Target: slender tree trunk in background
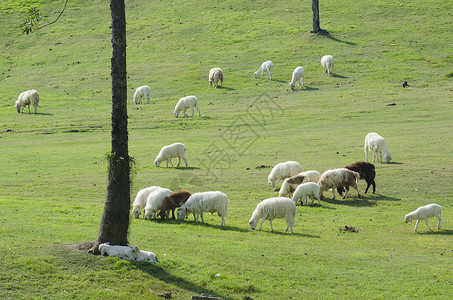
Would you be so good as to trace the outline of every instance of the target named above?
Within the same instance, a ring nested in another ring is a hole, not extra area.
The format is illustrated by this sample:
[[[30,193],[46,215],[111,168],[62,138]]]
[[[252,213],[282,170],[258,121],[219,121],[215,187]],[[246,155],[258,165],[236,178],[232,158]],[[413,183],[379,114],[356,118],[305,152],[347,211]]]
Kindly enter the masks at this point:
[[[327,31],[320,28],[319,8],[319,0],[312,0],[313,21],[313,29],[312,33],[319,34],[328,34],[328,32]]]
[[[97,240],[90,252],[99,253],[98,249],[99,243],[108,242],[113,245],[127,245],[128,241],[127,237],[129,224],[130,194],[130,158],[128,154],[128,135],[127,124],[128,120],[127,111],[127,88],[126,65],[126,31],[125,8],[124,0],[111,0],[110,4],[112,23],[112,46],[113,50],[111,62],[112,90],[112,150],[109,156],[109,163],[107,195]]]

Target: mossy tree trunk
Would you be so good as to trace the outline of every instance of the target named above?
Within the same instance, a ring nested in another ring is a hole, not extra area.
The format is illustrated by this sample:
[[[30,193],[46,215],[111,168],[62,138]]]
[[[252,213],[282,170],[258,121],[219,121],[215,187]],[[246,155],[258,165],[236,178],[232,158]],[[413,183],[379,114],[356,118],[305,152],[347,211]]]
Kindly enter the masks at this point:
[[[127,111],[127,88],[126,65],[126,31],[125,8],[124,0],[111,0],[110,4],[112,23],[112,46],[113,50],[111,62],[112,90],[112,150],[109,156],[109,163],[107,196],[102,217],[98,237],[91,251],[98,254],[98,247],[100,243],[109,242],[113,245],[127,245],[128,241],[127,237],[129,224],[130,194],[130,158],[128,152],[128,133],[127,124],[128,120]]]

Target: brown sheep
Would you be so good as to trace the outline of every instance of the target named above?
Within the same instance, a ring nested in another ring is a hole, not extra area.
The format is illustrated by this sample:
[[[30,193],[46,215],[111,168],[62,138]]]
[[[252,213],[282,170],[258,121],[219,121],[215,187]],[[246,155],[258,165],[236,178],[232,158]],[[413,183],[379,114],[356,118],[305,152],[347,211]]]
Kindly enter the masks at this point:
[[[176,191],[166,196],[160,210],[159,215],[160,217],[164,219],[168,217],[169,217],[169,210],[173,211],[172,212],[172,219],[175,219],[174,210],[179,207],[186,202],[189,197],[190,197],[191,193],[186,191]]]

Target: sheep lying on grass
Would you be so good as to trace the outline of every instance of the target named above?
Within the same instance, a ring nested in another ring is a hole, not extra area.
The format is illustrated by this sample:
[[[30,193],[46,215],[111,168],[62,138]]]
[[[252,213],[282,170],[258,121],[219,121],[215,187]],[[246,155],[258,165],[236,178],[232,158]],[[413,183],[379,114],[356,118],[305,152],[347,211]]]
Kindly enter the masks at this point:
[[[343,187],[347,190],[342,198],[342,199],[346,198],[349,191],[349,186],[353,186],[357,191],[359,199],[361,198],[357,183],[360,177],[360,175],[356,172],[349,170],[345,168],[341,168],[337,169],[329,170],[322,174],[318,182],[320,189],[320,195],[322,199],[324,191],[331,189],[333,194],[333,199],[335,199],[335,189]]]
[[[327,73],[329,77],[332,72],[333,75],[334,69],[334,61],[333,56],[329,55],[326,55],[321,58],[321,64],[323,68],[323,73]]]
[[[144,98],[146,99],[146,103],[149,104],[150,102],[150,87],[146,85],[143,86],[139,87],[138,87],[135,92],[133,98],[133,102],[136,104],[141,104],[142,98]]]
[[[175,107],[174,112],[175,117],[179,117],[177,116],[182,112],[184,117],[188,117],[187,113],[186,115],[186,110],[190,108],[192,110],[192,114],[191,117],[193,117],[194,113],[194,107],[198,112],[198,113],[201,118],[201,114],[200,109],[198,105],[198,101],[196,97],[194,96],[188,96],[181,98],[178,102]]]
[[[298,162],[292,161],[288,161],[286,162],[280,163],[274,166],[270,173],[268,177],[268,183],[272,186],[274,191],[275,191],[277,187],[278,181],[283,180],[292,176],[296,175],[302,171],[302,167],[301,166]]]
[[[312,199],[311,205],[312,203],[313,205],[314,199],[318,199],[318,206],[322,205],[321,204],[320,195],[320,189],[317,183],[311,182],[306,182],[308,183],[303,183],[298,186],[295,191],[292,199],[295,204],[302,198],[303,199],[302,204],[305,205],[307,201],[307,197],[310,196]]]
[[[148,219],[155,218],[156,218],[157,211],[161,210],[164,201],[167,195],[171,194],[173,192],[172,191],[166,188],[160,188],[150,193],[148,197],[147,198],[147,203],[144,210],[144,218]]]
[[[424,220],[430,231],[431,230],[432,231],[428,223],[428,218],[435,217],[438,221],[437,228],[441,230],[442,213],[442,209],[440,205],[436,204],[428,204],[430,205],[423,206],[410,213],[405,216],[405,222],[408,223],[412,223],[412,220],[417,220],[414,230],[415,231],[416,231],[420,220]]]
[[[161,188],[162,187],[156,186],[153,186],[145,188],[142,189],[138,192],[134,202],[133,203],[133,209],[131,214],[133,214],[136,219],[140,216],[142,210],[145,208],[149,194],[154,191]],[[143,213],[144,215],[144,210]]]
[[[183,159],[187,168],[188,164],[187,160],[185,156],[186,148],[184,144],[180,143],[176,143],[162,147],[154,162],[154,163],[158,168],[162,162],[166,160],[166,167],[168,167],[168,163],[170,163],[173,168],[173,164],[171,160],[171,159],[177,157],[178,159],[177,167],[179,167],[181,159]]]
[[[159,263],[158,262],[157,256],[154,253],[149,251],[139,250],[138,254],[137,252],[135,260],[138,261],[143,261],[155,263]]]
[[[113,246],[108,242],[99,245],[99,250],[101,254],[101,255],[114,256],[119,257],[124,259],[135,260],[139,251],[139,249],[136,245],[130,246],[132,247],[126,246]]]
[[[191,195],[183,205],[179,208],[177,212],[177,216],[178,220],[183,220],[190,213],[194,214],[196,223],[200,215],[202,223],[204,223],[203,212],[208,212],[212,213],[216,212],[221,218],[221,226],[225,225],[225,220],[227,216],[229,207],[229,200],[227,196],[223,193],[219,191],[209,191],[207,192],[195,193]]]
[[[224,78],[224,74],[222,70],[219,68],[212,68],[209,73],[209,84],[216,88],[217,88],[218,84],[219,79],[220,81],[220,85],[224,84],[223,83]]]
[[[364,146],[365,157],[365,161],[367,161],[368,152],[371,151],[373,152],[373,160],[372,162],[374,163],[376,159],[382,163],[382,154],[384,154],[384,159],[386,163],[390,163],[391,157],[390,153],[386,147],[384,138],[378,134],[373,132],[366,134]],[[379,154],[380,160],[378,157]]]
[[[25,106],[28,106],[29,114],[30,112],[30,103],[34,108],[34,112],[36,115],[38,104],[39,106],[39,94],[36,90],[32,89],[34,90],[29,90],[21,93],[18,98],[18,99],[15,103],[15,108],[18,113],[22,113]]]
[[[294,202],[290,199],[285,197],[274,197],[263,200],[259,203],[253,213],[249,221],[249,225],[251,229],[255,229],[259,219],[262,219],[258,231],[260,231],[263,224],[265,220],[269,220],[271,229],[270,231],[273,231],[272,220],[276,218],[285,218],[287,226],[286,225],[285,232],[289,228],[291,234],[293,231],[293,227],[295,222],[296,210],[296,206]]]
[[[259,77],[261,79],[263,72],[266,71],[268,76],[268,80],[271,81],[272,74],[273,70],[273,66],[274,66],[272,61],[267,61],[263,62],[259,69],[254,73],[254,77],[257,78]]]
[[[294,90],[296,82],[299,82],[299,86],[301,90],[304,83],[304,71],[303,67],[299,66],[293,71],[291,81],[289,85],[292,90]],[[301,82],[302,80],[302,84]]]

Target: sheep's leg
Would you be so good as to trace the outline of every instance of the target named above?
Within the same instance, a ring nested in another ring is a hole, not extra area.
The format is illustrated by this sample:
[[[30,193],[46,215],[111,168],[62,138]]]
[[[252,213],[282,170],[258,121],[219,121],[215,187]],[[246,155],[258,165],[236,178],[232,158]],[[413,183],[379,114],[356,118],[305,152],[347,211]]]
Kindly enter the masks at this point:
[[[279,179],[277,179],[274,185],[274,189],[272,190],[276,191]]]
[[[174,214],[175,210],[173,207],[172,212],[172,219],[175,220],[175,212]]]
[[[188,167],[188,163],[186,157],[185,159],[185,155],[182,155],[181,157],[184,161],[185,162],[185,166]]]
[[[303,198],[302,204],[305,205],[306,205],[307,199],[307,195],[305,194],[304,193]]]
[[[415,231],[416,231],[419,223],[419,220],[417,220],[416,223],[414,230]]]
[[[204,223],[203,214],[203,212],[200,213],[201,218],[201,222]]]
[[[194,107],[192,105],[191,110],[192,108],[192,113],[191,117],[195,116],[194,115]]]
[[[180,160],[181,162],[180,156],[177,157],[178,161],[176,167],[179,167],[180,165]]]
[[[349,192],[349,187],[345,187],[345,193],[343,197],[341,198],[343,199],[347,198],[347,196]]]
[[[224,226],[225,222],[225,217],[221,217],[221,226]]]
[[[195,216],[195,222],[198,223],[199,214],[197,213]]]
[[[430,231],[432,231],[432,230],[429,225],[428,222],[428,220],[426,219],[424,220],[426,224]]]
[[[270,224],[270,229],[271,227],[270,232],[274,231],[273,230],[272,223],[272,220],[269,220]]]
[[[266,218],[266,214],[265,216],[263,216],[262,220],[258,229],[258,231],[260,231],[263,224]]]
[[[437,215],[434,217],[438,220],[437,227],[439,229],[441,229],[441,221],[442,219],[441,215]]]
[[[335,200],[335,188],[330,189],[332,190],[333,198],[331,199]],[[343,198],[344,200],[344,197]]]
[[[318,194],[316,197],[318,201],[318,206],[321,206],[321,202],[320,197]]]

